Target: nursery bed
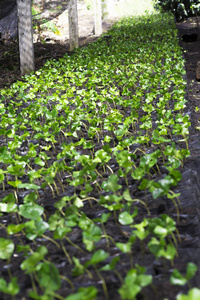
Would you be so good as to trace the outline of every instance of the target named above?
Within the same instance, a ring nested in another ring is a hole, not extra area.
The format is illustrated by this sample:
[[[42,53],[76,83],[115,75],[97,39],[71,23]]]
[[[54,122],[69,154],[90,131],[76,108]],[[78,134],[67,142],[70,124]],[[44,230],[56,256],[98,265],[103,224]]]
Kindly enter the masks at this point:
[[[187,292],[189,288],[199,287],[199,273],[194,271],[194,265],[190,265],[189,285],[179,285],[170,283],[170,277],[176,268],[184,276],[188,262],[199,266],[199,201],[200,195],[198,143],[199,133],[195,128],[198,121],[198,114],[194,112],[193,106],[196,100],[186,86],[190,86],[191,74],[186,60],[187,78],[181,60],[181,50],[177,49],[177,57],[170,54],[157,60],[156,54],[151,65],[152,54],[158,50],[158,39],[165,47],[161,52],[171,47],[169,37],[175,42],[177,33],[171,16],[164,15],[162,20],[148,15],[143,23],[132,23],[128,20],[116,26],[100,40],[57,61],[47,62],[44,69],[39,70],[26,81],[14,85],[9,92],[2,91],[2,116],[9,111],[10,124],[4,117],[1,129],[1,170],[6,172],[1,189],[1,220],[0,236],[3,242],[10,241],[7,246],[0,248],[0,289],[5,291],[0,294],[0,299],[5,300],[10,299],[10,291],[17,291],[15,300],[38,299],[45,300],[54,299],[156,299],[176,299],[178,294]],[[160,111],[152,108],[166,92],[169,99],[166,103],[168,111],[175,109],[166,134],[159,117]],[[137,281],[132,277],[125,285],[123,281],[130,269],[137,274]],[[172,134],[173,127],[180,133],[179,122],[182,127],[186,126],[186,135]],[[132,56],[130,51],[138,45],[150,44],[138,49],[138,56]],[[65,298],[77,292],[78,288],[86,288],[73,298]],[[188,127],[191,132],[189,143],[190,157],[187,148]],[[160,185],[145,186],[149,181],[160,182]],[[162,30],[155,37],[151,35],[159,26]],[[169,75],[171,64],[176,71],[175,75]],[[114,68],[107,57],[113,60],[116,55]],[[154,70],[154,65],[161,71],[158,75]],[[12,285],[6,287],[5,282],[12,281]],[[110,75],[101,77],[103,70]],[[191,128],[187,115],[193,120]],[[153,82],[158,82],[157,93]],[[152,76],[152,86],[147,85]],[[163,28],[167,26],[171,28],[169,32]],[[149,62],[145,55],[149,50]],[[131,290],[135,290],[136,294],[131,296]],[[189,102],[184,102],[185,93]],[[153,164],[148,170],[147,163]],[[193,89],[198,84],[193,81]],[[24,140],[16,138],[24,135]],[[18,286],[12,278],[17,278]],[[189,45],[181,44],[186,49]],[[169,86],[165,77],[171,82]],[[164,62],[168,73],[165,73]],[[167,155],[173,158],[168,161]],[[81,75],[87,73],[87,78]],[[90,53],[91,59],[86,58]],[[125,28],[129,24],[129,31]],[[143,33],[147,30],[147,36]]]

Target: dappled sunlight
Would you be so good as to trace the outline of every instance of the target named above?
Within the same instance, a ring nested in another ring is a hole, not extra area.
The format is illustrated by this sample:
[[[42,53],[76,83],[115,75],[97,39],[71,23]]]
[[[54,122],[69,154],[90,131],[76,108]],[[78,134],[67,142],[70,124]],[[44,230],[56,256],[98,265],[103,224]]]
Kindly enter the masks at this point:
[[[133,15],[134,16],[144,15],[146,12],[151,13],[155,11],[151,0],[139,0],[141,1],[135,0],[122,0],[118,2],[117,3],[115,7],[115,12],[116,16],[120,17],[129,16]]]

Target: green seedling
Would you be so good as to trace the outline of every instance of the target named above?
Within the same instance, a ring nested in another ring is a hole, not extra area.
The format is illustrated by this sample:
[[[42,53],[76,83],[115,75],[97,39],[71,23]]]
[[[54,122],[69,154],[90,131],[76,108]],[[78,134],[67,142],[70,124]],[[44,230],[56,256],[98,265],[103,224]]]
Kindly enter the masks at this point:
[[[114,272],[118,277],[121,282],[122,283],[123,283],[123,279],[121,275],[116,269],[116,265],[117,263],[120,259],[120,257],[114,257],[109,264],[104,265],[106,266],[101,267],[100,271],[114,271]]]
[[[111,174],[108,179],[108,181],[104,181],[102,184],[102,187],[105,192],[112,192],[114,193],[121,188],[121,187],[122,186],[117,183],[119,179],[117,175],[115,174]]]
[[[189,263],[187,264],[186,273],[184,277],[177,269],[174,269],[170,277],[170,280],[171,284],[183,286],[184,285],[192,278],[193,278],[198,269],[196,265],[192,263]]]
[[[7,213],[17,212],[17,209],[16,200],[13,194],[14,193],[11,193],[5,197],[2,200],[1,198],[0,208],[0,212]]]
[[[96,287],[91,286],[89,287],[85,287],[79,288],[77,293],[70,295],[63,300],[92,300],[96,299],[96,298],[98,291],[96,288]]]
[[[134,228],[136,228],[136,230],[132,231],[133,236],[135,236],[141,240],[143,240],[149,235],[149,231],[147,225],[148,227],[149,223],[147,219],[144,219],[143,222],[142,222],[139,224],[133,225]]]
[[[15,247],[15,245],[12,240],[1,237],[0,240],[0,259],[6,260],[10,258],[12,255],[14,251]]]
[[[83,274],[87,271],[87,267],[86,269],[85,266],[81,264],[79,259],[75,257],[72,257],[72,258],[74,265],[72,272],[73,276],[79,276]],[[92,275],[90,275],[91,273],[89,272],[89,275],[92,279]]]
[[[34,205],[30,203],[25,204],[19,205],[19,213],[22,217],[33,220],[38,220],[43,213],[44,212],[44,208],[36,204]]]
[[[196,288],[191,288],[193,289],[190,289],[187,295],[183,294],[181,294],[177,296],[177,300],[200,300],[200,289]]]
[[[93,219],[93,222],[100,222],[103,230],[104,235],[101,237],[105,237],[107,242],[107,246],[109,249],[109,240],[110,238],[113,242],[113,239],[109,236],[107,234],[106,229],[104,223],[108,222],[108,220],[111,215],[111,213],[104,213],[100,216],[102,217],[100,218]]]
[[[163,257],[167,259],[167,260],[171,260],[173,263],[173,260],[177,252],[176,248],[171,244],[167,244],[165,240],[164,239],[160,239],[160,240],[154,237],[153,237],[149,243],[148,242],[148,247],[150,251],[154,254],[156,258]]]
[[[136,299],[137,294],[142,290],[142,287],[144,287],[152,283],[152,276],[150,275],[145,275],[145,268],[137,265],[135,269],[132,269],[128,271],[124,280],[124,284],[122,286],[118,291],[120,295],[123,300],[132,300]]]
[[[61,282],[58,269],[57,268],[53,263],[47,262],[41,262],[43,263],[39,263],[36,267],[36,270],[40,286],[45,290],[45,295],[52,295],[52,291],[53,292],[59,289],[61,285]]]
[[[175,204],[178,217],[180,204],[179,195],[172,191],[181,179],[180,169],[190,154],[187,145],[190,123],[189,117],[183,113],[186,102],[185,96],[184,63],[172,17],[167,14],[156,14],[133,18],[127,18],[114,24],[110,31],[108,40],[103,35],[96,42],[80,48],[71,55],[66,54],[58,60],[53,59],[46,62],[43,68],[15,83],[8,88],[0,90],[1,137],[0,158],[0,181],[3,193],[0,202],[0,215],[12,219],[10,223],[2,222],[0,230],[6,232],[10,237],[0,239],[0,259],[7,264],[20,254],[21,273],[28,273],[32,286],[27,297],[39,300],[68,299],[96,299],[98,290],[94,287],[83,287],[84,283],[81,278],[81,287],[76,291],[73,283],[68,277],[83,275],[93,280],[94,270],[102,282],[105,298],[109,298],[103,272],[115,273],[122,286],[118,291],[122,299],[136,299],[144,286],[149,285],[152,280],[151,276],[145,274],[145,269],[137,266],[133,269],[133,244],[139,239],[142,251],[148,249],[156,259],[164,258],[173,261],[178,251],[178,242],[175,236],[175,223],[167,214],[157,218],[151,218],[147,200],[152,197],[159,206],[160,197],[167,197]],[[0,289],[2,294],[16,295],[21,284],[21,277],[16,282],[9,270],[10,283],[0,279]],[[172,271],[171,281],[181,284],[190,279],[195,272],[195,267],[189,265],[184,276],[177,270]],[[51,254],[55,249],[64,253],[62,259],[72,266],[67,269],[69,274],[65,277],[65,268],[55,265]],[[118,273],[118,261],[120,252],[123,252],[123,258],[132,268],[125,277]],[[64,280],[70,287],[69,296],[62,297]],[[118,234],[113,234],[109,223],[113,221],[113,215],[117,226]],[[117,256],[109,257],[109,250],[114,245]],[[106,238],[107,252],[99,248],[103,242]],[[198,293],[195,289],[190,294],[177,297],[193,297],[193,292],[198,298]],[[80,247],[76,235],[82,237],[82,243]],[[186,141],[185,149],[181,145],[177,141]],[[27,238],[31,245],[23,244]],[[88,210],[88,202],[93,209]],[[47,196],[50,203],[46,203]],[[91,255],[89,259],[84,255]]]
[[[132,242],[123,243],[119,242],[116,242],[117,249],[118,248],[119,248],[121,252],[126,253],[130,253],[131,251],[132,246]]]
[[[159,149],[154,152],[146,155],[141,158],[139,167],[135,169],[135,171],[130,175],[135,179],[141,180],[144,176],[145,174],[149,174],[150,169],[157,163],[158,156],[159,158],[161,154]]]
[[[17,282],[17,277],[13,277],[9,283],[8,283],[2,278],[0,278],[0,290],[1,292],[9,295],[14,296],[20,291],[20,288]]]
[[[36,271],[36,267],[40,261],[42,261],[44,258],[46,254],[47,256],[48,251],[46,247],[44,246],[39,246],[34,253],[29,254],[28,258],[27,258],[22,262],[21,267],[22,270],[26,270],[24,271],[29,274]]]
[[[101,273],[97,267],[98,264],[102,262],[106,259],[108,258],[109,254],[103,250],[101,249],[99,249],[93,254],[91,260],[90,260],[85,263],[85,267],[87,267],[91,265],[94,267],[97,274],[99,278],[102,282],[102,284],[106,300],[107,299],[109,299],[108,293],[105,281]]]
[[[86,220],[86,223],[85,221],[80,223],[79,221],[79,226],[84,230],[82,234],[83,234],[83,241],[85,245],[87,250],[91,252],[91,251],[95,249],[95,242],[99,242],[101,238],[102,233],[101,228],[94,224]]]

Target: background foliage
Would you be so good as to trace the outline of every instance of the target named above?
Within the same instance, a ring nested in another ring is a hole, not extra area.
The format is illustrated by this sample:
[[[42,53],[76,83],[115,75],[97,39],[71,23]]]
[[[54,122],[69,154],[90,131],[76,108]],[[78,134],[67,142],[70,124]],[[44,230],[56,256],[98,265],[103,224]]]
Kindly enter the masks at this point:
[[[172,12],[174,15],[177,21],[181,21],[182,19],[197,15],[199,15],[200,13],[200,1],[196,0],[153,0],[155,8],[163,12]]]

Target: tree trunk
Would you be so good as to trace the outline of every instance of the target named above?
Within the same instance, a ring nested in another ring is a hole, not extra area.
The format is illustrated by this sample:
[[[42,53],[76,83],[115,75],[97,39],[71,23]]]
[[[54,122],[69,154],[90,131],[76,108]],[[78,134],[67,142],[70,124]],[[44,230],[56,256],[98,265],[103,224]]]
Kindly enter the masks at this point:
[[[70,0],[69,3],[68,9],[69,25],[69,31],[70,47],[70,51],[72,51],[79,46],[78,41],[78,19],[77,4],[77,0]]]
[[[29,74],[30,73],[35,70],[34,59],[33,35],[32,21],[31,4],[31,0],[17,0],[18,22],[18,27],[19,45],[20,65],[21,75]]]
[[[94,0],[94,6],[95,22],[95,35],[101,35],[102,31],[102,15],[101,0]]]

